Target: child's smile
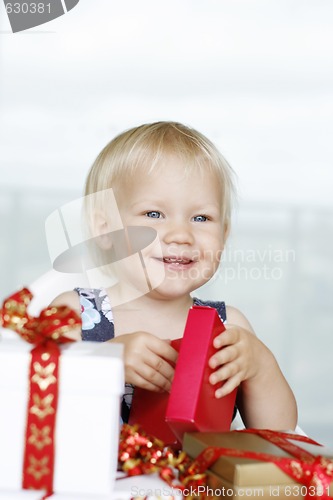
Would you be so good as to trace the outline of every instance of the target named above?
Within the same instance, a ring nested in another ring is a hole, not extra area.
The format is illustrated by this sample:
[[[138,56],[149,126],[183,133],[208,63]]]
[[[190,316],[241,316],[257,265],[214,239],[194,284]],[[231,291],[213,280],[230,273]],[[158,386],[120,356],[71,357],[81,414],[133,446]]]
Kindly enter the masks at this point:
[[[163,257],[163,259],[161,259],[163,262],[167,267],[167,268],[179,270],[189,268],[195,261],[189,258],[173,256],[174,257]]]

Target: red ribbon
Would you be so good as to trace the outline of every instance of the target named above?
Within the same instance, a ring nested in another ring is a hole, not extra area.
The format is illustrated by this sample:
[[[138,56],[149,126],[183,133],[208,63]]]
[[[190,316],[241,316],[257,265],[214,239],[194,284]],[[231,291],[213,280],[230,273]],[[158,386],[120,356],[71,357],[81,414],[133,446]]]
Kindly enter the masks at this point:
[[[187,472],[190,474],[199,474],[204,472],[214,464],[216,460],[222,456],[226,456],[244,458],[248,458],[273,463],[293,479],[306,487],[306,499],[320,499],[325,500],[333,498],[329,494],[329,486],[333,478],[333,461],[320,455],[315,456],[298,446],[287,440],[295,440],[320,446],[318,443],[309,438],[295,434],[267,430],[247,429],[233,432],[244,432],[256,434],[285,450],[296,458],[279,457],[269,454],[250,451],[219,447],[208,447],[202,452],[198,456]]]
[[[77,314],[66,306],[44,308],[37,318],[29,315],[27,309],[33,295],[28,289],[24,288],[4,301],[3,308],[0,312],[0,323],[6,328],[10,328],[17,332],[24,340],[35,345],[31,352],[29,379],[30,384],[26,427],[22,485],[24,489],[46,490],[45,498],[53,494],[53,483],[55,448],[54,440],[58,395],[58,377],[60,350],[59,344],[70,342],[74,340],[69,334],[72,329],[81,325],[81,321]]]

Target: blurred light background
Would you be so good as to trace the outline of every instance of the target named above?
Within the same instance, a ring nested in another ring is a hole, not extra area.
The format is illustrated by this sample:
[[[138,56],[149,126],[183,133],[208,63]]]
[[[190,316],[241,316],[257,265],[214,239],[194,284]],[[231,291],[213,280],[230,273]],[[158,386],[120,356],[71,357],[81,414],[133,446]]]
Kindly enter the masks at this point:
[[[202,297],[223,299],[244,311],[260,337],[274,352],[297,397],[302,428],[314,438],[333,447],[332,359],[333,335],[333,173],[333,2],[325,0],[170,0],[163,2],[152,0],[81,0],[73,10],[52,22],[26,32],[12,34],[4,8],[0,5],[0,216],[1,220],[0,263],[1,268],[0,297],[4,297],[22,285],[27,285],[51,268],[45,238],[44,224],[47,216],[57,207],[80,196],[87,171],[100,149],[118,132],[141,123],[159,120],[178,120],[199,129],[215,142],[237,173],[239,195],[231,233],[221,270],[211,283],[198,292]]]

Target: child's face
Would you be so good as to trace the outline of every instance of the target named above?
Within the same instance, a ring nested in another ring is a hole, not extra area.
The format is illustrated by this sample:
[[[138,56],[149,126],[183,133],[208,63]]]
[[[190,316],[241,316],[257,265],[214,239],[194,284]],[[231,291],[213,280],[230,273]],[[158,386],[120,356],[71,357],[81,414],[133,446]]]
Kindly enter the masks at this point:
[[[184,175],[184,163],[176,157],[170,156],[153,173],[136,177],[115,191],[117,202],[124,226],[150,226],[156,230],[161,244],[156,245],[143,252],[145,261],[150,274],[155,271],[156,275],[161,276],[161,269],[165,276],[163,281],[153,292],[169,298],[188,294],[208,281],[217,270],[224,245],[225,233],[222,222],[221,197],[219,184],[214,174],[197,172]]]

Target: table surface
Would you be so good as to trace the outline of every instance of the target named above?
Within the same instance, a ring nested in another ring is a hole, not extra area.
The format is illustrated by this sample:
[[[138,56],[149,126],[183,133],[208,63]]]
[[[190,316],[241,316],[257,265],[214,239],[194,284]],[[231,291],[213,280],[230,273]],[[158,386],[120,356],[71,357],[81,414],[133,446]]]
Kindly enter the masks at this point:
[[[129,500],[136,497],[154,499],[158,498],[159,499],[168,500],[172,499],[179,500],[183,498],[180,490],[171,487],[154,473],[154,474],[142,476],[136,476],[123,478],[119,477],[116,481],[114,492],[113,500]]]
[[[114,491],[110,494],[105,496],[103,495],[61,494],[54,494],[47,500],[129,500],[137,498],[151,500],[180,500],[183,498],[180,491],[169,487],[166,482],[159,478],[157,473],[142,476],[124,477],[124,473],[119,473],[116,481]],[[0,491],[0,500],[41,500],[42,496],[42,492],[29,490],[11,491]]]

